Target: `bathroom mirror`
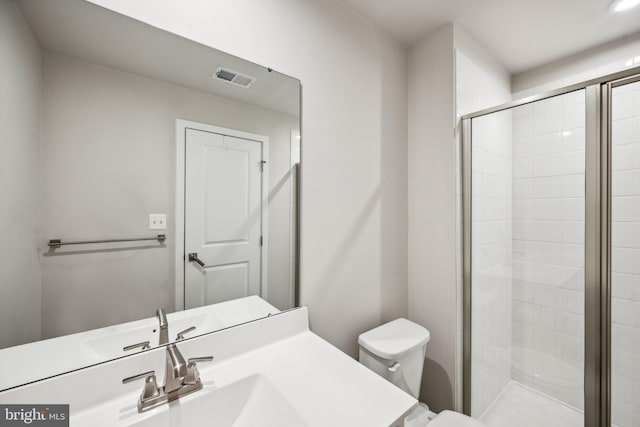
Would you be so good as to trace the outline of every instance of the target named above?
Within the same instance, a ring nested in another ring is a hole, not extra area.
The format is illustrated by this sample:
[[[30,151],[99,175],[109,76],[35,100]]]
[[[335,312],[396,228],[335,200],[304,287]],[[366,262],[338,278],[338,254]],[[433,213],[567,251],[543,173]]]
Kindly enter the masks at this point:
[[[2,243],[0,252],[0,390],[144,350],[162,342],[162,334],[175,341],[181,331],[188,338],[296,307],[297,271],[298,183],[300,159],[300,82],[276,71],[202,45],[113,12],[83,0],[0,0],[0,207]],[[169,329],[160,327],[166,318]]]

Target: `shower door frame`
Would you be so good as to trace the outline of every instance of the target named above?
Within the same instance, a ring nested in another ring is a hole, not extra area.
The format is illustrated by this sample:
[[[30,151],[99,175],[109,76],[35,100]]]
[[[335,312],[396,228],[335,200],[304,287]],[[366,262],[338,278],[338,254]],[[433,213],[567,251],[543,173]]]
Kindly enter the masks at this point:
[[[472,288],[472,241],[472,168],[472,119],[580,90],[585,90],[585,256],[584,260],[585,284],[584,423],[585,427],[611,427],[611,191],[611,95],[614,87],[640,81],[640,66],[626,70],[497,106],[466,115],[461,118],[462,150],[462,181],[463,311],[463,413],[471,414]]]

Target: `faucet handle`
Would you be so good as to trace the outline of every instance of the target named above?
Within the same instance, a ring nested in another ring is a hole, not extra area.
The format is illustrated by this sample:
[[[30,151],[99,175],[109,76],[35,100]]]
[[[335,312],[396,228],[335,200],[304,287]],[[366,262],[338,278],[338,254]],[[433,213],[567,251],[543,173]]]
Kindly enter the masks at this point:
[[[124,384],[135,381],[141,379],[145,379],[145,384],[142,391],[140,398],[141,402],[145,400],[159,395],[160,394],[155,375],[155,371],[154,370],[139,374],[129,377],[123,379],[122,382]]]
[[[192,326],[178,333],[176,337],[176,341],[182,340],[185,338],[184,335],[191,332],[195,330],[197,328],[194,326]]]
[[[136,348],[141,347],[142,350],[149,349],[150,347],[150,341],[145,341],[131,345],[123,347],[123,351],[128,351]]]
[[[206,356],[202,357],[188,358],[188,364],[192,364],[194,365],[198,362],[204,362],[211,361],[215,358],[212,356]]]
[[[215,358],[212,356],[207,356],[203,357],[188,358],[187,370],[187,374],[182,382],[185,384],[195,384],[200,381],[199,372],[197,368],[197,362],[204,362],[211,361]]]

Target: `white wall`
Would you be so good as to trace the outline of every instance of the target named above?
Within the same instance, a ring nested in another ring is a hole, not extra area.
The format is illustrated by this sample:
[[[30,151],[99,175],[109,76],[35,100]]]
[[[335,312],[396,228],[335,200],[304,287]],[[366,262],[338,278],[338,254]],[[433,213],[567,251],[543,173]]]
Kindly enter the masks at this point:
[[[270,136],[269,189],[271,201],[269,207],[269,282],[271,288],[285,287],[285,291],[279,300],[273,302],[283,308],[288,308],[287,292],[290,278],[289,171],[290,149],[290,130],[299,128],[298,118],[56,54],[44,52],[43,101],[43,200],[44,209],[43,232],[45,239],[82,240],[97,238],[148,236],[157,232],[148,229],[149,213],[167,213],[166,247],[138,248],[147,244],[119,245],[135,247],[128,250],[104,250],[104,246],[62,249],[46,254],[42,259],[42,327],[43,337],[52,337],[152,316],[158,307],[174,310],[175,132],[175,119],[180,118]]]
[[[512,76],[512,90],[514,99],[541,93],[626,69],[640,66],[640,33],[583,52],[549,64]]]
[[[150,0],[132,2],[124,0],[94,0],[93,2],[164,29],[299,78],[303,86],[301,303],[309,306],[313,331],[352,356],[357,355],[357,335],[381,323],[407,314],[407,180],[406,166],[407,60],[405,48],[332,1],[273,0],[268,2],[238,0],[233,2]]]
[[[454,74],[453,25],[448,25],[410,48],[409,55],[409,114],[408,118],[409,134],[408,170],[409,178],[409,319],[427,328],[431,334],[427,352],[420,397],[435,411],[455,407],[456,343],[457,339],[456,268],[455,162],[454,125]]]
[[[435,410],[462,408],[462,293],[461,262],[462,256],[461,229],[460,146],[457,118],[464,114],[509,100],[509,74],[459,26],[451,24],[442,28],[410,48],[409,55],[409,224],[409,318],[427,328],[431,333],[424,370],[421,397]],[[507,119],[501,133],[510,133],[510,124]],[[504,328],[504,337],[510,336],[509,330]],[[510,213],[499,219],[507,221]],[[506,157],[511,153],[507,150],[501,157]],[[487,147],[493,142],[487,139]],[[510,341],[503,337],[500,342]]]
[[[0,324],[5,326],[0,337],[0,348],[30,342],[40,338],[40,294],[41,284],[38,249],[40,242],[41,188],[40,137],[41,69],[41,54],[38,46],[16,5],[10,0],[0,0],[0,7],[0,117],[0,225],[0,235],[3,241],[0,247],[0,292],[3,296],[0,300]]]

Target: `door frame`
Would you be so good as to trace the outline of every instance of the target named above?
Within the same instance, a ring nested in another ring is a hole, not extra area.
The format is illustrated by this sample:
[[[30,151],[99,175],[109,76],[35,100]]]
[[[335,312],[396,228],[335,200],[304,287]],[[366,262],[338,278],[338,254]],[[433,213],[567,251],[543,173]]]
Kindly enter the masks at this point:
[[[176,154],[175,219],[175,243],[174,247],[175,267],[175,310],[185,310],[185,208],[186,136],[186,130],[191,129],[260,142],[262,150],[263,170],[261,184],[261,227],[262,243],[260,260],[261,264],[260,296],[264,299],[268,298],[268,199],[269,187],[268,183],[269,159],[269,137],[228,128],[182,119],[176,119]]]

